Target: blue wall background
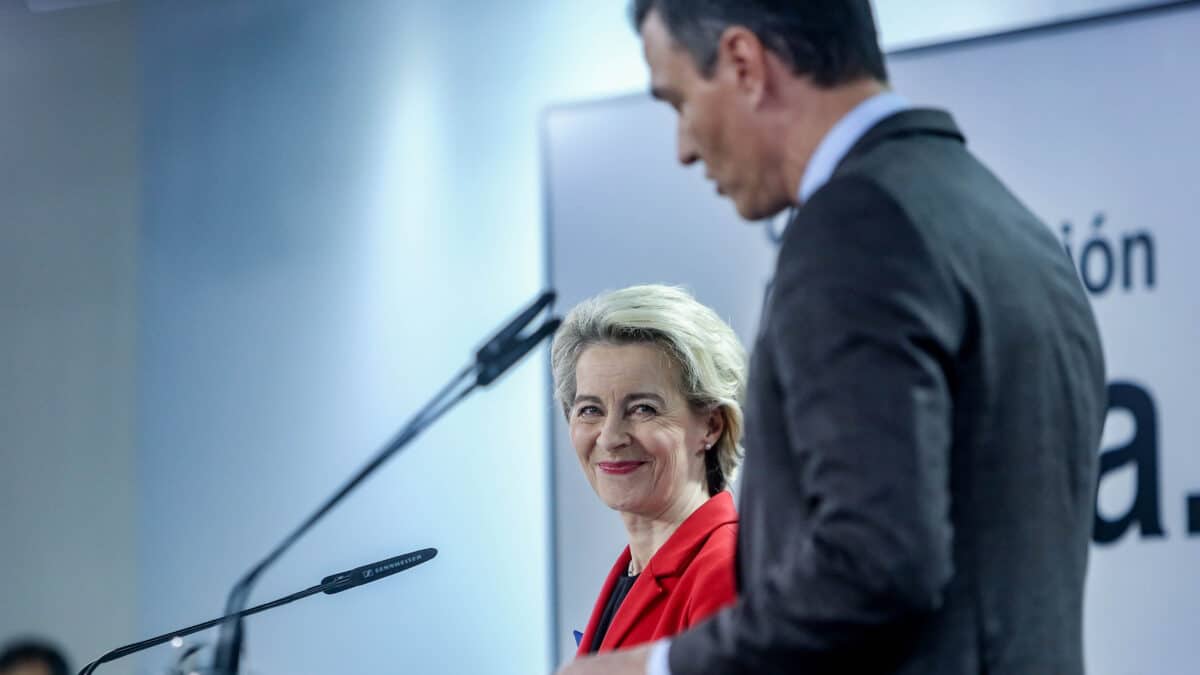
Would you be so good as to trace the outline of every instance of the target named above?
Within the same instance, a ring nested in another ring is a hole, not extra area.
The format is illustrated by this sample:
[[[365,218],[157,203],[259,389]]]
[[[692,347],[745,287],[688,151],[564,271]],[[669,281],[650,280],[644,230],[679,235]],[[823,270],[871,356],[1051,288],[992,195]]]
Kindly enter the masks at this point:
[[[229,585],[364,460],[474,352],[479,340],[543,287],[537,121],[546,102],[642,87],[643,69],[635,38],[611,3],[491,2],[321,2],[183,0],[145,4],[140,18],[144,196],[140,241],[138,418],[140,630],[149,634],[220,612]],[[537,673],[551,668],[547,413],[544,353],[459,408],[376,476],[263,579],[254,598],[264,600],[310,585],[326,574],[429,545],[441,549],[435,562],[353,593],[314,599],[249,620],[248,664],[259,673],[438,672]],[[161,649],[142,663],[155,669],[172,655]]]

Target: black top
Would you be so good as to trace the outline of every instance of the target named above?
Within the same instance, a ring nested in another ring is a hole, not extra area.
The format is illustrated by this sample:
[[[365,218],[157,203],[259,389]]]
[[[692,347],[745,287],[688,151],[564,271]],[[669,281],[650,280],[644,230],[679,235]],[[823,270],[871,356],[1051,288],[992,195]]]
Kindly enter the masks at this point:
[[[637,579],[638,575],[622,575],[617,579],[599,620],[590,648],[589,653],[597,652],[603,641],[612,620]]]

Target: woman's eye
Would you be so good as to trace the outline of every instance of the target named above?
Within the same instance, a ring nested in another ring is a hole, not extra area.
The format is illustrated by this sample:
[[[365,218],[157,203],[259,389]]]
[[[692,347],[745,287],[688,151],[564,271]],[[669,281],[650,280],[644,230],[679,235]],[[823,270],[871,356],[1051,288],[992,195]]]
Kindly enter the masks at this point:
[[[647,416],[657,415],[657,410],[653,407],[647,404],[637,404],[631,408],[631,413],[636,415]]]
[[[600,413],[599,409],[595,406],[583,406],[576,411],[576,417],[588,417],[593,416],[601,414]]]

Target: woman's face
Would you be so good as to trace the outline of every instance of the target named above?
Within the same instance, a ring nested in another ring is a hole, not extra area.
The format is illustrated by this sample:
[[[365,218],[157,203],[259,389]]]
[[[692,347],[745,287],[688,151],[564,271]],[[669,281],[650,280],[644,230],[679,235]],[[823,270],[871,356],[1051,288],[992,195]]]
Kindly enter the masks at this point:
[[[587,479],[603,502],[615,510],[655,519],[676,518],[673,514],[706,497],[704,455],[706,443],[715,443],[721,431],[722,418],[718,410],[705,415],[692,412],[681,390],[679,369],[660,348],[652,344],[602,345],[587,346],[576,365],[576,396],[567,414],[572,441]]]

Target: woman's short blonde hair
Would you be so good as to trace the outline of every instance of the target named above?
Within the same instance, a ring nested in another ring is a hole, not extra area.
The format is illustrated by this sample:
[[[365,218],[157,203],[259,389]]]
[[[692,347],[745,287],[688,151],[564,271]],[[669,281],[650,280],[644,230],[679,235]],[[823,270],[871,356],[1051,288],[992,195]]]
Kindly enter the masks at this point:
[[[568,417],[576,392],[576,366],[584,350],[593,344],[654,343],[680,367],[681,391],[694,411],[703,412],[719,407],[724,417],[724,431],[706,455],[706,478],[710,496],[719,493],[734,481],[744,453],[742,446],[743,422],[741,403],[745,394],[747,371],[745,351],[733,330],[711,309],[695,300],[692,295],[682,288],[662,285],[639,285],[601,294],[580,303],[570,311],[555,336],[552,347],[552,366],[556,397]]]

